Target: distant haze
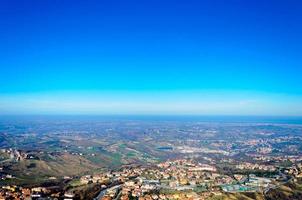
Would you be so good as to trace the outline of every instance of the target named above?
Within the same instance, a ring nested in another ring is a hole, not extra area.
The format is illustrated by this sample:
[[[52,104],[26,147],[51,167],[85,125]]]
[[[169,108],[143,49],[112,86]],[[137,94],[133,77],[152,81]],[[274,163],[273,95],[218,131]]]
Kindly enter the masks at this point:
[[[108,92],[61,92],[9,95],[5,96],[0,99],[0,110],[2,114],[96,114],[127,114],[176,115],[254,115],[301,116],[302,111],[302,99],[298,96],[283,95],[247,92],[197,91],[169,91],[159,92],[155,91],[151,92],[133,92],[118,91]]]

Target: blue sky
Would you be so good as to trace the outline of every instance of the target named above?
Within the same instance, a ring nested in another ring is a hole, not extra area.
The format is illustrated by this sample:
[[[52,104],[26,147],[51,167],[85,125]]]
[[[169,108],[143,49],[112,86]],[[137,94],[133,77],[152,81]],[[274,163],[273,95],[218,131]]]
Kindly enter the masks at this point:
[[[222,114],[239,115],[302,115],[302,25],[302,2],[298,0],[280,1],[276,0],[254,1],[232,0],[190,1],[95,1],[13,0],[3,0],[0,5],[0,114],[158,114],[187,114],[218,115]]]

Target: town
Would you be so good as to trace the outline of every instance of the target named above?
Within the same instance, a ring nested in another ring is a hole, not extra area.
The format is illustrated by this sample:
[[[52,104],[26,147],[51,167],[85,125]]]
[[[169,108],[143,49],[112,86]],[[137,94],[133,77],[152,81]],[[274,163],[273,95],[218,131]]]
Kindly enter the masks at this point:
[[[253,174],[237,174],[227,175],[218,171],[214,165],[202,164],[189,159],[170,160],[165,162],[160,163],[154,166],[126,167],[119,171],[112,171],[104,173],[91,175],[86,175],[78,178],[78,184],[82,186],[92,184],[96,184],[100,185],[101,190],[94,200],[108,200],[119,199],[124,200],[137,199],[141,200],[174,199],[206,199],[213,196],[218,196],[224,193],[251,192],[255,192],[268,193],[270,189],[275,189],[286,183],[301,181],[302,175],[302,157],[300,157],[296,164],[290,167],[283,168],[268,166],[267,167],[255,164],[245,163],[235,166],[239,169],[256,169],[264,171],[273,172],[279,171],[276,175],[268,177],[260,177]],[[72,190],[63,192],[54,187],[35,187],[31,188],[21,187],[14,185],[7,185],[0,188],[0,199],[45,199],[45,198],[70,200],[79,198]],[[76,182],[69,177],[63,178],[71,182]]]

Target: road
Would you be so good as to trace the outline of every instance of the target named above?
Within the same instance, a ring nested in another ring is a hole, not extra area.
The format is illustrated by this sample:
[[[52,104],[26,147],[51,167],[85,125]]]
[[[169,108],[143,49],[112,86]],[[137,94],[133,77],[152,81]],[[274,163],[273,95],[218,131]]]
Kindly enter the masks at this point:
[[[117,184],[119,185],[115,185],[107,188],[101,191],[98,195],[98,196],[93,199],[94,200],[101,200],[107,192],[107,191],[111,189],[115,190],[113,189],[118,189],[123,185],[121,184]]]
[[[283,185],[291,181],[293,178],[292,177],[290,178],[284,182],[278,185],[274,185],[265,189],[263,192],[264,196],[272,189],[274,189],[278,188]],[[287,179],[287,176],[279,170],[279,175],[282,176],[282,177]]]

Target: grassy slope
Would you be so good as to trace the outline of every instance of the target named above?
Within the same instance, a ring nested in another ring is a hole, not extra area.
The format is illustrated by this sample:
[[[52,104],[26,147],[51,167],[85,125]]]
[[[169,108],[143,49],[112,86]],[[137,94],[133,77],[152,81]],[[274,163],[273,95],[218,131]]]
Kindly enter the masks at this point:
[[[56,156],[55,159],[46,161],[40,160],[25,160],[12,164],[10,168],[9,173],[13,175],[19,177],[16,179],[12,179],[11,182],[19,183],[37,183],[42,182],[46,180],[52,176],[60,178],[64,176],[69,176],[80,175],[88,172],[95,169],[99,168],[99,166],[94,164],[90,161],[80,156],[67,154],[62,154],[64,155]]]
[[[279,187],[276,189],[270,190],[266,196],[265,196],[261,193],[238,193],[234,194],[230,193],[226,193],[212,197],[208,198],[208,200],[302,200],[302,178],[301,180],[297,180],[299,181],[295,183],[288,183],[283,186]]]
[[[285,200],[302,200],[302,179],[301,179],[297,181],[299,182],[293,183],[288,183],[281,187],[277,189],[269,191],[266,198],[268,200],[276,200],[280,199]]]
[[[262,194],[256,193],[237,193],[235,194],[227,193],[225,194],[212,197],[211,197],[207,200],[265,200],[264,196]]]

